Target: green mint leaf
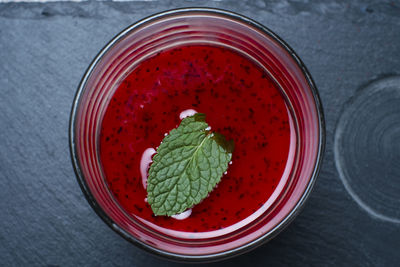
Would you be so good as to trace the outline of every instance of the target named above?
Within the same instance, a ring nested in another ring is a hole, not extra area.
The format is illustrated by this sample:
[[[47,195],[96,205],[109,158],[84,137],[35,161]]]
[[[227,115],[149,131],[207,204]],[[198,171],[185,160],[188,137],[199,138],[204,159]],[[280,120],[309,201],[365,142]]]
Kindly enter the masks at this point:
[[[216,133],[212,133],[208,125],[205,121],[205,114],[198,113],[192,116],[184,118],[178,128],[171,130],[169,134],[164,138],[155,155],[149,170],[147,185],[148,201],[155,215],[167,215],[169,216],[181,213],[199,203],[210,193],[226,171],[231,160],[234,147],[233,141],[227,141],[223,135]]]

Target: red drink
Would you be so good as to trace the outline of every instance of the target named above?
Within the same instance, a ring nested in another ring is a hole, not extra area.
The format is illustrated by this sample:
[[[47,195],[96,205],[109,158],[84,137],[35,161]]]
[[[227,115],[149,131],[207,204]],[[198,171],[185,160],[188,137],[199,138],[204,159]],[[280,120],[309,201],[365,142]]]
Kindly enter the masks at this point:
[[[289,113],[280,90],[265,71],[249,59],[230,49],[212,46],[182,46],[163,51],[142,63],[129,74],[118,87],[107,108],[102,122],[100,148],[101,160],[108,186],[122,207],[131,215],[165,228],[188,232],[203,232],[221,229],[244,220],[264,205],[275,190],[284,172],[289,153],[290,137]],[[150,207],[145,201],[147,193],[142,182],[141,165],[142,156],[147,148],[157,148],[167,132],[180,124],[180,113],[186,110],[193,110],[207,114],[207,121],[212,129],[235,141],[235,149],[231,164],[217,188],[203,201],[194,207],[190,216],[183,220],[162,216],[155,217]]]
[[[261,25],[242,16],[224,11],[198,8],[170,11],[147,18],[123,31],[104,48],[89,68],[81,83],[72,109],[70,133],[71,154],[78,180],[85,195],[94,209],[109,226],[128,240],[153,253],[177,260],[190,261],[209,261],[239,254],[269,240],[285,227],[295,216],[307,199],[318,173],[324,144],[324,121],[318,95],[309,74],[296,54],[276,35]],[[151,154],[168,132],[180,124],[180,117],[189,112],[206,113],[206,120],[213,130],[235,141],[232,163],[218,185],[207,198],[193,208],[186,219],[161,216],[155,217],[146,201],[146,170],[150,164]]]

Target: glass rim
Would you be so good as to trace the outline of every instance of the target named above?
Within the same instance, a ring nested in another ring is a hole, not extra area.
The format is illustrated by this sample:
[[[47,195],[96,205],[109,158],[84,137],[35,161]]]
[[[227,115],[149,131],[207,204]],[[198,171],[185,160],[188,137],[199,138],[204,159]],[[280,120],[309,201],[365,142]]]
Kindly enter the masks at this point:
[[[268,28],[261,24],[243,15],[230,11],[218,8],[192,7],[187,8],[178,8],[156,13],[135,22],[117,34],[102,48],[89,65],[84,74],[80,82],[72,104],[69,127],[69,146],[72,163],[77,180],[86,199],[92,208],[103,221],[112,229],[125,239],[137,246],[154,255],[171,260],[181,262],[212,262],[225,259],[242,254],[259,246],[274,238],[278,234],[296,217],[303,207],[312,190],[321,167],[325,147],[326,133],[323,109],[319,94],[312,78],[309,72],[304,64],[291,47],[282,39]],[[133,237],[126,231],[117,225],[106,213],[100,206],[90,190],[88,186],[82,171],[75,141],[75,131],[77,110],[80,104],[87,82],[95,68],[109,50],[129,33],[156,20],[176,15],[187,14],[193,12],[197,12],[228,17],[234,20],[244,22],[251,28],[255,28],[275,41],[287,52],[299,67],[307,82],[314,101],[317,114],[319,136],[318,149],[312,174],[305,190],[293,209],[287,215],[284,219],[277,224],[269,231],[254,240],[236,248],[221,252],[203,255],[189,255],[170,252],[155,248]]]

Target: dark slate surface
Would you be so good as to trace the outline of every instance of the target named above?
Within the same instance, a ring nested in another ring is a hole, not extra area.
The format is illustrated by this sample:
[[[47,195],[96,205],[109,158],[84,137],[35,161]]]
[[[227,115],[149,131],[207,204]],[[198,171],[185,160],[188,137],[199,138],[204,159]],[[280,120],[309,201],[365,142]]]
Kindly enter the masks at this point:
[[[178,266],[179,264],[156,258],[131,245],[106,226],[89,207],[75,179],[69,156],[67,131],[70,108],[76,88],[87,66],[104,44],[121,30],[142,17],[167,9],[200,4],[193,1],[136,1],[132,2],[99,2],[34,4],[18,3],[0,3],[0,240],[0,266],[73,266],[78,265],[101,266]],[[308,202],[301,214],[287,229],[272,241],[245,255],[219,263],[212,266],[242,266],[250,263],[254,266],[395,266],[400,262],[400,224],[379,219],[369,214],[357,204],[347,192],[340,179],[334,163],[333,144],[335,128],[342,109],[349,99],[358,94],[359,88],[380,77],[400,74],[400,7],[398,3],[377,0],[364,2],[354,1],[250,1],[202,1],[201,5],[229,9],[251,17],[269,27],[288,42],[305,62],[318,86],[325,109],[327,126],[327,149],[320,177]]]

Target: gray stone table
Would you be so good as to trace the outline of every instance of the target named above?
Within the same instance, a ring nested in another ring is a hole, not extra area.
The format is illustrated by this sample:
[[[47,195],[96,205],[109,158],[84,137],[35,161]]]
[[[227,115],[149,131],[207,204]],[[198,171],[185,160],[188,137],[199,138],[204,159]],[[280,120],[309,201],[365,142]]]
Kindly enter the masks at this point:
[[[399,117],[395,106],[400,103],[397,79],[400,72],[400,4],[396,1],[301,1],[283,0],[265,1],[259,0],[183,1],[168,1],[5,3],[0,3],[0,266],[177,266],[181,264],[153,257],[127,242],[105,225],[90,207],[79,188],[71,165],[68,144],[68,123],[71,104],[78,84],[87,66],[106,42],[127,26],[144,17],[166,9],[196,5],[224,8],[244,14],[262,23],[274,31],[290,44],[303,60],[311,73],[319,89],[324,106],[327,126],[326,154],[318,181],[303,211],[286,230],[270,242],[244,255],[211,266],[369,266],[400,266],[400,207],[399,162],[400,144]],[[389,101],[377,106],[376,110],[362,117],[370,128],[360,131],[354,126],[363,122],[352,122],[362,111],[352,111],[352,106],[364,103],[356,100],[369,94],[363,89],[376,82],[381,89],[368,100],[380,99],[381,94],[389,94]],[[375,123],[383,123],[383,133],[364,141],[363,137],[375,133],[372,117],[383,112],[385,115]],[[382,146],[371,152],[362,152],[369,145],[379,144],[381,140]],[[367,188],[350,190],[354,179]],[[373,151],[383,156],[375,159]],[[380,113],[380,108],[392,108]],[[353,135],[352,139],[342,138]],[[389,86],[391,91],[384,90]]]

